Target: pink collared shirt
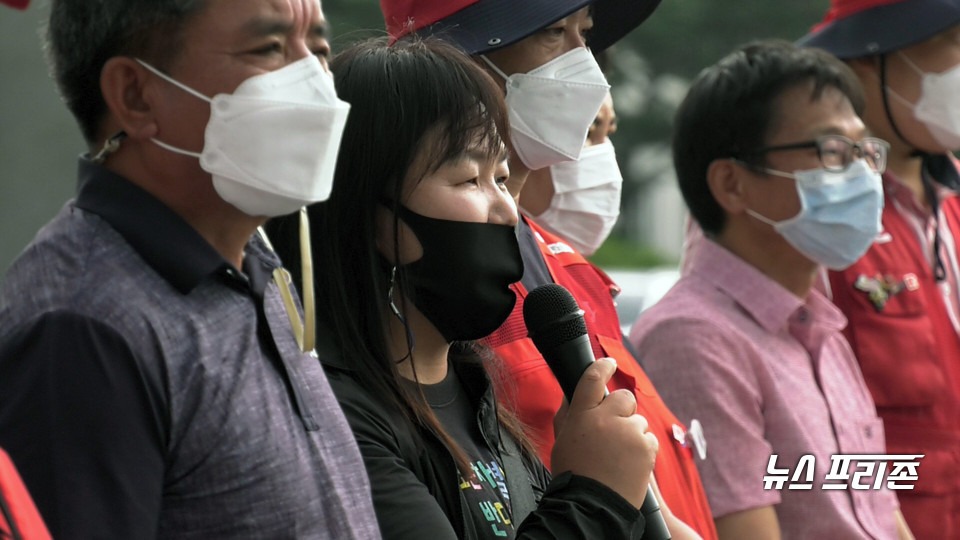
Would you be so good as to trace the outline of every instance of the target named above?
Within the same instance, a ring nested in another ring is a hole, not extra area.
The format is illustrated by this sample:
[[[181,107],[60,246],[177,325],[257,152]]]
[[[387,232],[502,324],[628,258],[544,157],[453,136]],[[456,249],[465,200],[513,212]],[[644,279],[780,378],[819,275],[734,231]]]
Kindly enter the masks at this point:
[[[811,290],[806,303],[757,270],[711,240],[703,238],[690,262],[689,271],[660,302],[644,313],[631,330],[630,341],[637,347],[643,367],[671,410],[688,426],[695,417],[702,423],[707,442],[707,459],[696,462],[715,518],[745,510],[774,505],[784,539],[897,539],[895,516],[897,501],[890,490],[825,490],[821,487],[831,468],[832,454],[883,454],[885,449],[883,428],[849,345],[840,333],[847,320],[821,293]],[[815,456],[813,489],[763,489],[770,454],[778,454],[777,467],[794,470],[803,455]]]

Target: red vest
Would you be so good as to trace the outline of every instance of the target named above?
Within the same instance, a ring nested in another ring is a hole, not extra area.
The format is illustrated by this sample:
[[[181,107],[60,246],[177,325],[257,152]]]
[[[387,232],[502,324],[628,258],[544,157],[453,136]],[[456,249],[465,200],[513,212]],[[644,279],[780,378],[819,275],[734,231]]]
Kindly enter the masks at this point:
[[[610,390],[625,388],[634,392],[638,405],[638,412],[647,419],[650,431],[657,436],[660,446],[654,471],[662,495],[673,514],[694,529],[706,540],[717,539],[712,517],[691,450],[675,439],[674,426],[685,433],[685,428],[666,407],[647,377],[623,344],[612,292],[618,290],[609,278],[561,239],[545,231],[527,219],[538,240],[542,255],[554,281],[569,290],[583,311],[594,354],[598,357],[611,357],[617,360],[618,370],[608,384]],[[554,443],[553,418],[563,399],[562,391],[544,360],[528,337],[522,314],[523,301],[528,292],[520,282],[512,286],[518,298],[512,314],[499,329],[485,340],[504,361],[507,372],[498,382],[498,393],[517,413],[524,425],[530,428],[531,437],[544,463],[550,467],[550,452]]]
[[[6,453],[0,448],[0,538],[21,538],[25,540],[49,540],[51,537],[20,478]],[[14,536],[10,521],[12,521],[18,536]]]
[[[888,454],[925,454],[918,469],[918,479],[913,490],[897,492],[903,513],[916,538],[960,538],[960,338],[951,323],[945,303],[915,232],[887,196],[882,217],[884,231],[890,235],[890,241],[874,244],[863,258],[846,270],[830,272],[829,278],[834,302],[850,320],[844,332],[857,356],[865,380],[884,422]],[[942,212],[955,239],[960,240],[960,197],[953,196],[941,201]],[[871,298],[863,289],[884,280],[900,289],[883,303]]]

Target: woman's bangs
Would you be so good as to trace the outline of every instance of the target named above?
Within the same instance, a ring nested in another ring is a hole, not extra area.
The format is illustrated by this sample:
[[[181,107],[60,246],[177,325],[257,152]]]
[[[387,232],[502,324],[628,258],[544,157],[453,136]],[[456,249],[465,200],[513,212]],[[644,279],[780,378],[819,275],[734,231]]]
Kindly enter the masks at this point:
[[[501,90],[484,70],[471,61],[468,65],[450,65],[436,78],[439,116],[436,126],[435,166],[460,156],[467,148],[478,149],[492,158],[500,156],[508,142],[508,125],[506,108]]]

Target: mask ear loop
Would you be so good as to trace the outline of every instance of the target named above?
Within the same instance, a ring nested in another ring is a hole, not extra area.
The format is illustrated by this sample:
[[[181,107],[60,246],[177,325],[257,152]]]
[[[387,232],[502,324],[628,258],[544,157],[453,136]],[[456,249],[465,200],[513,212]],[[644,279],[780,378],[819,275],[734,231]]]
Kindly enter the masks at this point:
[[[881,93],[885,114],[895,134],[904,142],[913,148],[918,148],[913,144],[902,134],[894,120],[890,106],[889,95],[892,91],[888,91],[887,84],[886,53],[880,56],[880,75],[879,79],[881,87]],[[924,153],[916,151],[914,153],[919,156]],[[918,69],[909,62],[907,63],[915,69]]]
[[[940,253],[941,241],[940,232],[939,199],[932,181],[928,177],[924,170],[921,174],[925,196],[933,214],[935,227],[933,243],[933,256],[934,260],[933,271],[936,281],[941,282],[946,279],[946,269]],[[910,146],[916,148],[901,132],[895,122],[890,108],[886,80],[886,53],[880,56],[880,75],[881,93],[886,116],[894,132],[899,138]],[[930,154],[915,149],[911,156],[925,158]],[[905,60],[914,70],[920,72],[918,68],[904,56]]]
[[[396,305],[393,298],[393,293],[396,282],[396,276],[397,266],[393,265],[391,270],[390,279],[387,294],[388,304],[393,314],[401,323],[404,327],[407,339],[408,347],[408,351],[406,355],[395,362],[398,364],[406,360],[412,358],[412,353],[415,346],[415,338],[407,322]]]
[[[208,103],[213,104],[213,100],[197,91],[169,76],[150,64],[138,58],[133,59],[146,69],[163,80],[194,96]],[[154,138],[150,140],[162,148],[175,153],[200,159],[202,154],[178,148]]]
[[[506,81],[510,78],[506,74],[484,55],[480,55],[480,58],[493,70],[501,77]]]

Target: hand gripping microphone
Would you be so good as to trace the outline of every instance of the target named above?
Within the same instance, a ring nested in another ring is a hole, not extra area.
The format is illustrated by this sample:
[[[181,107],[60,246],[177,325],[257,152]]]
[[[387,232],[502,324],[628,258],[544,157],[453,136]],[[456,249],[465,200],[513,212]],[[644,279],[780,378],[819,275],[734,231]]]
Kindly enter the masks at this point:
[[[595,359],[583,316],[576,301],[564,287],[556,284],[548,284],[536,288],[524,299],[523,316],[530,337],[552,371],[568,401],[572,401],[574,391],[583,373]],[[648,491],[640,510],[645,519],[645,526],[642,538],[648,540],[667,540],[671,538],[652,488],[648,486]]]

